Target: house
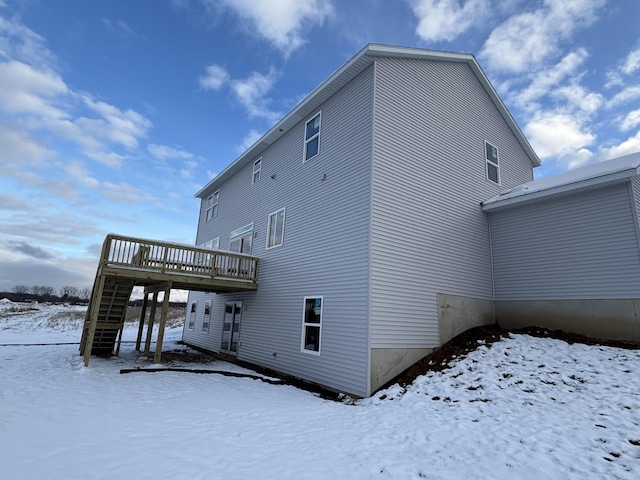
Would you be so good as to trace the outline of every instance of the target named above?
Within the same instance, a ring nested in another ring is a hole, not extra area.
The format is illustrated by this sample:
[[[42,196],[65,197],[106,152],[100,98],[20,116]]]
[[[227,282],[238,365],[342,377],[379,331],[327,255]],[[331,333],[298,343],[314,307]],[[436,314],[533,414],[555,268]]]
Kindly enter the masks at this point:
[[[480,204],[504,191],[532,181],[539,159],[472,55],[369,44],[335,72],[244,153],[195,195],[201,199],[196,245],[254,256],[261,261],[256,291],[229,293],[190,293],[183,338],[186,343],[209,350],[237,355],[238,359],[304,379],[331,389],[365,397],[452,337],[472,326],[495,323],[492,232]]]
[[[482,208],[489,216],[493,263],[496,322],[503,327],[522,327],[532,325],[581,333],[592,337],[640,341],[640,162],[640,152],[550,177],[536,180],[506,191],[484,202]]]

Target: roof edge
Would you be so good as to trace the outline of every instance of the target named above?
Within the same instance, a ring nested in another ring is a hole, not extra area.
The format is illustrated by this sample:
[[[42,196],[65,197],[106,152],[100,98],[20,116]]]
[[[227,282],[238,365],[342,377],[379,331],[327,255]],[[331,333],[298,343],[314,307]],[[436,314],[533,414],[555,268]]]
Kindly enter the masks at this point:
[[[530,193],[523,193],[519,195],[503,199],[495,198],[482,203],[482,212],[490,212],[544,198],[559,195],[568,194],[576,191],[608,185],[617,183],[621,183],[634,176],[640,174],[640,167],[630,167],[622,170],[576,181],[571,183],[560,185]],[[524,184],[525,188],[527,184]]]
[[[198,191],[193,197],[202,198],[215,190],[215,186],[244,165],[244,163],[257,156],[263,150],[273,143],[298,122],[306,117],[299,113],[307,105],[325,92],[331,84],[337,81],[343,76],[355,75],[371,64],[376,57],[384,57],[411,58],[440,61],[467,63],[471,68],[489,95],[530,159],[534,167],[542,165],[540,160],[507,108],[472,54],[430,50],[414,47],[404,47],[373,43],[369,43],[329,76],[281,119],[221,172]],[[366,56],[370,61],[363,64],[355,74],[350,68],[360,61]]]

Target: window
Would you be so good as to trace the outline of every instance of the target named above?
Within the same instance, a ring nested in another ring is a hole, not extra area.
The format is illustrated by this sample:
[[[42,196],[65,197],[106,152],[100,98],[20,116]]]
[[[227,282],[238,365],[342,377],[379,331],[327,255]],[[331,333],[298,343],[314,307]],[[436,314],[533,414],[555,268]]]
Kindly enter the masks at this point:
[[[255,161],[253,165],[252,184],[254,184],[260,180],[261,176],[261,170],[262,158],[260,158]]]
[[[217,191],[207,198],[206,205],[206,221],[209,221],[217,216],[218,212],[219,191]]]
[[[285,209],[283,208],[269,215],[268,220],[268,229],[267,244],[266,249],[270,248],[283,245],[284,228],[285,214]]]
[[[303,327],[302,336],[302,344],[301,348],[303,352],[311,353],[320,355],[320,345],[322,321],[323,303],[323,296],[315,297],[304,297]]]
[[[241,253],[250,255],[251,251],[253,235],[253,223],[252,223],[233,231],[230,235],[230,245],[229,250],[232,252]]]
[[[488,179],[500,185],[499,173],[498,152],[496,147],[492,145],[485,141],[485,153],[486,163],[487,179]]]
[[[218,249],[219,249],[220,239],[220,237],[217,237],[205,243],[204,246],[205,248]]]
[[[197,306],[197,302],[192,302],[191,306],[189,319],[188,324],[188,329],[190,330],[194,330],[195,323],[196,317]]]
[[[202,329],[203,332],[208,333],[209,331],[210,315],[211,305],[211,301],[206,301],[208,302],[205,302],[204,312],[204,316],[203,320]]]
[[[313,118],[305,123],[305,146],[304,159],[305,161],[311,159],[319,153],[319,144],[321,120],[321,114],[319,113]]]

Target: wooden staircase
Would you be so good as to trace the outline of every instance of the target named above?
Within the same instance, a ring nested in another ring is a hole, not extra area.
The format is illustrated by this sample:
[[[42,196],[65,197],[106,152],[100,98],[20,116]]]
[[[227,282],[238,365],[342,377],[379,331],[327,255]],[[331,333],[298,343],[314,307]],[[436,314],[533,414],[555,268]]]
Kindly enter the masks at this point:
[[[90,303],[86,313],[82,337],[80,354],[85,355],[86,341],[91,325],[91,317],[97,307],[97,320],[90,355],[108,355],[114,351],[116,341],[121,338],[127,307],[135,282],[131,279],[109,276],[104,278],[104,283],[101,296]],[[119,352],[119,347],[116,351],[116,356]]]
[[[79,353],[84,357],[84,365],[88,366],[91,354],[108,355],[115,351],[118,356],[127,307],[134,286],[144,287],[144,305],[140,321],[136,349],[140,349],[140,344],[148,295],[154,294],[144,353],[149,354],[156,305],[159,292],[164,292],[161,316],[158,329],[154,362],[159,363],[170,291],[175,289],[222,293],[227,292],[254,292],[258,286],[258,258],[246,255],[179,244],[127,237],[110,234],[105,239],[84,324]]]

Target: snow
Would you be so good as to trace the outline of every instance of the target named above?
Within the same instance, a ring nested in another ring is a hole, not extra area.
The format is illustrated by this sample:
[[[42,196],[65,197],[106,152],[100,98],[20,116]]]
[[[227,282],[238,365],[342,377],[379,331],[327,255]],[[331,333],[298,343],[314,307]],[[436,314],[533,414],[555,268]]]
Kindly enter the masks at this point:
[[[556,175],[535,180],[504,191],[497,196],[483,202],[483,206],[490,206],[514,199],[544,192],[550,193],[560,188],[570,189],[573,187],[578,188],[588,181],[598,182],[607,181],[614,175],[619,174],[636,175],[640,164],[640,152],[631,154],[579,168]]]
[[[638,478],[640,462],[640,351],[575,344],[517,334],[489,346],[479,343],[478,349],[453,363],[451,369],[425,374],[405,389],[396,385],[367,399],[342,403],[330,401],[291,386],[274,385],[246,378],[168,372],[119,375],[119,369],[153,366],[125,342],[121,356],[107,359],[93,357],[89,368],[84,368],[77,350],[82,326],[72,319],[82,315],[81,307],[35,305],[36,310],[16,310],[16,305],[0,303],[0,440],[0,479],[73,478],[166,478],[178,479],[243,478],[459,479]],[[187,365],[192,368],[247,371],[226,362]],[[164,349],[179,348],[180,329],[168,329]],[[76,344],[28,346],[6,344],[76,342]],[[125,330],[124,341],[135,340],[135,326]]]

